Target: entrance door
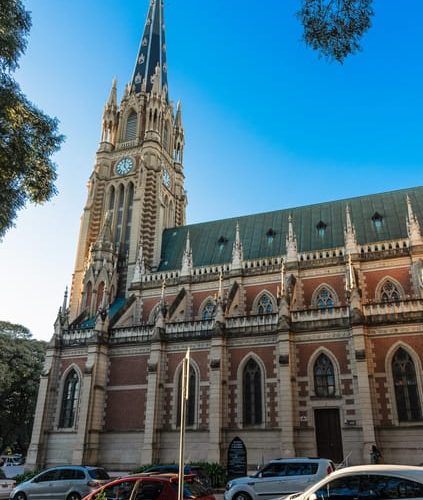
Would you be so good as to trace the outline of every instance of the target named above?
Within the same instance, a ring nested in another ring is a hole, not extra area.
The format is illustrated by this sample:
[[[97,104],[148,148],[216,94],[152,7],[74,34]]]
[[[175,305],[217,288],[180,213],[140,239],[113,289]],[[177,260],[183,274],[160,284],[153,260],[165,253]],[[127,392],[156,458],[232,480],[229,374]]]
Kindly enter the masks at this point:
[[[342,436],[341,432],[339,410],[337,409],[315,409],[315,427],[317,450],[318,456],[322,458],[326,458],[330,459],[336,463],[340,463],[343,459]]]

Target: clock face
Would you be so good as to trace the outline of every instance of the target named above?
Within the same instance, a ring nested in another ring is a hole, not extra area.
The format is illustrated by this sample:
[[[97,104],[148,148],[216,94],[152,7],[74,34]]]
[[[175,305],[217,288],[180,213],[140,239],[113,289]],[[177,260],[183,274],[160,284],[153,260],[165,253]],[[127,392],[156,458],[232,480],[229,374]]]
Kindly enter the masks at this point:
[[[115,168],[115,172],[119,175],[125,175],[129,173],[132,170],[133,166],[133,160],[129,158],[124,158],[118,162]]]
[[[165,168],[163,171],[163,182],[167,188],[171,188],[170,187],[171,182],[170,175],[167,169]]]

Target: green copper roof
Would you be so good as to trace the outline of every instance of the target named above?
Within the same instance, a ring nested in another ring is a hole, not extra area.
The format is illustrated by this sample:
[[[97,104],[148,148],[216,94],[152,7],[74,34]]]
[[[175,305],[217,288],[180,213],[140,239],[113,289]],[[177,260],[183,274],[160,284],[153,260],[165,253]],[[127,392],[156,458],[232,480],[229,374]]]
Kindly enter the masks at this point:
[[[288,230],[288,217],[292,216],[293,227],[297,240],[298,253],[344,246],[344,228],[346,224],[346,205],[350,207],[351,219],[356,231],[358,244],[368,244],[388,240],[407,238],[406,222],[407,218],[407,208],[406,195],[410,197],[412,208],[423,229],[423,187],[412,188],[312,205],[195,224],[165,230],[163,234],[161,262],[158,270],[167,270],[180,269],[188,231],[189,231],[194,267],[229,263],[232,259],[232,248],[235,236],[236,225],[238,221],[245,260],[279,256],[286,253],[286,237]]]

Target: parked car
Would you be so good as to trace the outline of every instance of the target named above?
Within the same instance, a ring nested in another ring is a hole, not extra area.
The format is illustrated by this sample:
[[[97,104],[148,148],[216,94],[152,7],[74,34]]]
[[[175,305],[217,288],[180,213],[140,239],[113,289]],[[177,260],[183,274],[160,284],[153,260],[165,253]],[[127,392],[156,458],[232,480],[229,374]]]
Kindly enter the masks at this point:
[[[210,477],[205,469],[199,465],[194,465],[188,464],[184,466],[184,475],[193,475],[211,494],[213,491],[211,485],[211,481]],[[175,464],[169,464],[167,465],[154,465],[149,467],[143,471],[143,474],[154,474],[173,473],[178,474],[179,470],[179,465]]]
[[[252,476],[243,477],[231,480],[227,483],[224,495],[224,500],[266,500],[271,499],[278,495],[286,495],[303,490],[315,483],[335,470],[334,464],[331,460],[322,458],[294,458],[290,459],[280,459],[272,460],[255,474]]]
[[[106,471],[102,468],[85,466],[62,466],[48,469],[42,472],[31,479],[22,483],[15,487],[11,493],[10,498],[14,500],[31,500],[35,499],[44,500],[50,499],[59,500],[79,500],[102,485],[109,482],[110,478]]]
[[[390,465],[367,465],[347,467],[336,471],[300,494],[274,499],[297,500],[350,500],[354,499],[367,500],[390,499],[423,499],[423,468],[416,466]]]
[[[12,491],[16,484],[14,480],[12,479],[8,479],[3,471],[3,470],[0,469],[0,499],[9,499],[11,491]]]
[[[96,496],[104,492],[107,500],[177,500],[178,496],[178,478],[177,474],[141,475],[129,476],[115,480],[86,496],[83,500],[96,500]],[[209,500],[215,500],[215,496],[206,492],[206,489],[191,475],[184,478],[184,499]]]

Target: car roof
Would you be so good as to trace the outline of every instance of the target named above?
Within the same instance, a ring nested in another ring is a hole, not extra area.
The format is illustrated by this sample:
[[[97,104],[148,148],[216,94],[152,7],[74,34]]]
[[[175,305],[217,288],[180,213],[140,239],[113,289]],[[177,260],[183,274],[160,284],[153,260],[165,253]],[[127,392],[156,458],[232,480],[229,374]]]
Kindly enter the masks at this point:
[[[303,462],[307,461],[312,462],[317,462],[321,461],[328,462],[332,461],[330,459],[313,457],[297,457],[293,458],[284,458],[274,459],[269,462],[270,463],[284,463],[299,462]]]
[[[421,475],[423,479],[423,467],[407,465],[385,464],[369,464],[367,465],[362,465],[352,466],[336,470],[331,475],[331,477],[337,476],[341,476],[346,474],[355,473],[407,473]]]

